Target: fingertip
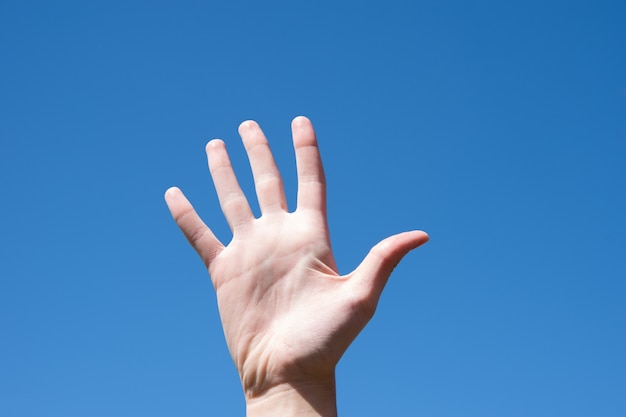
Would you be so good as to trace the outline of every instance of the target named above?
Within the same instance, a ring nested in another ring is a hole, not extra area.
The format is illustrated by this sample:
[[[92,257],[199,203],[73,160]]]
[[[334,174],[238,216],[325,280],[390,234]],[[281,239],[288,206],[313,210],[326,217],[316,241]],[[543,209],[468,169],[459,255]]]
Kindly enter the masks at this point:
[[[384,239],[375,246],[380,250],[393,258],[398,257],[398,261],[409,252],[417,248],[428,241],[429,237],[426,233],[420,230],[414,230],[412,231],[408,231],[397,234]]]
[[[217,149],[217,148],[225,146],[225,143],[220,139],[211,139],[205,146],[206,153],[213,149]]]
[[[415,232],[420,235],[422,236],[422,238],[426,241],[430,240],[430,237],[428,233],[424,231],[420,230],[416,230]]]
[[[304,126],[311,125],[311,122],[309,118],[303,115],[302,115],[295,117],[292,121],[292,126],[295,127],[300,127]]]
[[[317,146],[317,141],[315,131],[311,122],[306,116],[299,116],[294,118],[292,122],[292,133],[294,144],[296,148],[303,146]]]
[[[170,210],[174,210],[182,205],[188,204],[188,201],[181,189],[174,186],[167,189],[164,195],[165,200]]]
[[[240,124],[238,128],[238,132],[240,133],[247,130],[258,127],[258,123],[253,120],[245,120]]]
[[[181,192],[181,191],[178,187],[174,186],[172,186],[167,189],[164,194],[165,199],[167,200],[176,196],[177,194],[178,196]]]
[[[415,245],[413,249],[418,247],[426,243],[430,240],[430,236],[425,232],[421,230],[414,230],[416,231],[408,232],[413,235],[412,237]]]

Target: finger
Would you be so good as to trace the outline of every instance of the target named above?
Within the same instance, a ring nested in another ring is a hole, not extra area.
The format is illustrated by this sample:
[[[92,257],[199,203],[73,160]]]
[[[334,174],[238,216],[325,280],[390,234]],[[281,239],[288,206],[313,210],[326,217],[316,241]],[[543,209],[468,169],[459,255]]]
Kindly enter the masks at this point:
[[[296,157],[298,180],[298,194],[297,201],[298,209],[312,209],[326,212],[326,188],[325,177],[315,134],[313,127],[309,119],[303,116],[299,116],[294,119],[292,123],[292,133]]]
[[[223,212],[231,229],[233,232],[242,225],[250,221],[254,218],[246,198],[238,182],[232,167],[224,142],[218,139],[209,142],[206,147],[209,167],[220,203]]]
[[[287,211],[287,206],[282,179],[273,157],[267,140],[265,136],[257,123],[253,121],[245,121],[239,127],[239,132],[242,138],[249,159],[253,174],[257,196],[262,213],[273,211]]]
[[[363,301],[371,310],[372,315],[375,308],[386,283],[394,268],[408,252],[427,242],[429,238],[425,232],[421,231],[411,231],[398,234],[387,238],[375,245],[357,268],[352,274],[355,295]]]
[[[172,216],[183,233],[192,246],[200,256],[208,269],[214,259],[225,248],[222,244],[200,218],[190,203],[179,188],[173,187],[167,190],[165,194],[165,199]]]

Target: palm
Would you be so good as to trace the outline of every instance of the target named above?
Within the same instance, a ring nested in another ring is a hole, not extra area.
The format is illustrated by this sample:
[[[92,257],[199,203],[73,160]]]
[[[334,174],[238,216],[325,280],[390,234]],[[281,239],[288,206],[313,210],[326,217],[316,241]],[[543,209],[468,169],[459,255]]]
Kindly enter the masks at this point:
[[[312,126],[306,118],[296,118],[293,125],[293,131],[299,182],[297,211],[287,212],[282,182],[266,141],[258,125],[252,122],[243,123],[240,130],[252,166],[259,202],[263,215],[255,220],[233,173],[223,142],[213,140],[207,147],[210,167],[222,209],[233,231],[233,239],[225,248],[200,219],[179,190],[171,189],[165,196],[176,221],[206,264],[217,292],[218,303],[227,343],[246,389],[258,392],[279,384],[331,373],[344,351],[373,314],[378,298],[392,269],[405,253],[428,239],[424,232],[409,232],[391,237],[377,245],[355,272],[343,277],[338,275],[330,245],[326,219],[324,175]]]
[[[356,333],[351,338],[339,330],[346,325],[338,321],[338,317],[350,317],[340,312],[347,304],[341,286],[346,280],[337,275],[326,235],[314,226],[316,220],[306,214],[297,212],[280,214],[256,220],[241,238],[237,238],[216,258],[210,273],[220,284],[216,287],[220,312],[229,348],[243,379],[252,381],[262,377],[261,370],[272,369],[263,373],[273,377],[264,383],[272,385],[289,379],[297,372],[318,373],[331,372],[339,358]],[[327,349],[331,340],[340,337],[345,338],[341,351]]]

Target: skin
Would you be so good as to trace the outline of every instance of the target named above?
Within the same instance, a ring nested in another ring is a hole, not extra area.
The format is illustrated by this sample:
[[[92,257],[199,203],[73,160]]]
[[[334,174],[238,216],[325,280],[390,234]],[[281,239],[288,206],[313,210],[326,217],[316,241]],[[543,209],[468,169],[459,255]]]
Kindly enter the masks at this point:
[[[180,190],[174,186],[166,191],[165,199],[175,221],[205,263],[216,291],[220,314],[229,350],[239,373],[246,400],[247,416],[335,416],[335,367],[349,345],[372,317],[382,291],[395,265],[410,251],[429,240],[423,231],[410,231],[392,236],[375,245],[357,268],[347,275],[339,275],[331,248],[326,211],[326,184],[315,133],[309,120],[301,115],[292,121],[292,132],[297,164],[298,184],[297,210],[288,212],[282,180],[265,137],[258,124],[252,121],[243,122],[238,128],[252,167],[257,196],[262,214],[260,218],[255,218],[235,176],[223,141],[215,138],[206,145],[209,166],[221,207],[233,234],[231,242],[226,247],[203,222]]]

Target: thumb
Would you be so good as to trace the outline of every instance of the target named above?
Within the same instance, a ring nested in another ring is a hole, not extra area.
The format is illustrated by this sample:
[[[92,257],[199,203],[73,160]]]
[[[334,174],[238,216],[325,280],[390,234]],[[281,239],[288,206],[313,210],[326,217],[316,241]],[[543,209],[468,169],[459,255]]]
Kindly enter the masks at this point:
[[[356,286],[355,290],[358,296],[369,305],[374,309],[387,281],[393,270],[403,257],[410,251],[425,243],[429,240],[429,235],[422,231],[410,231],[391,236],[383,240],[374,246],[358,267],[353,271],[351,278]]]

